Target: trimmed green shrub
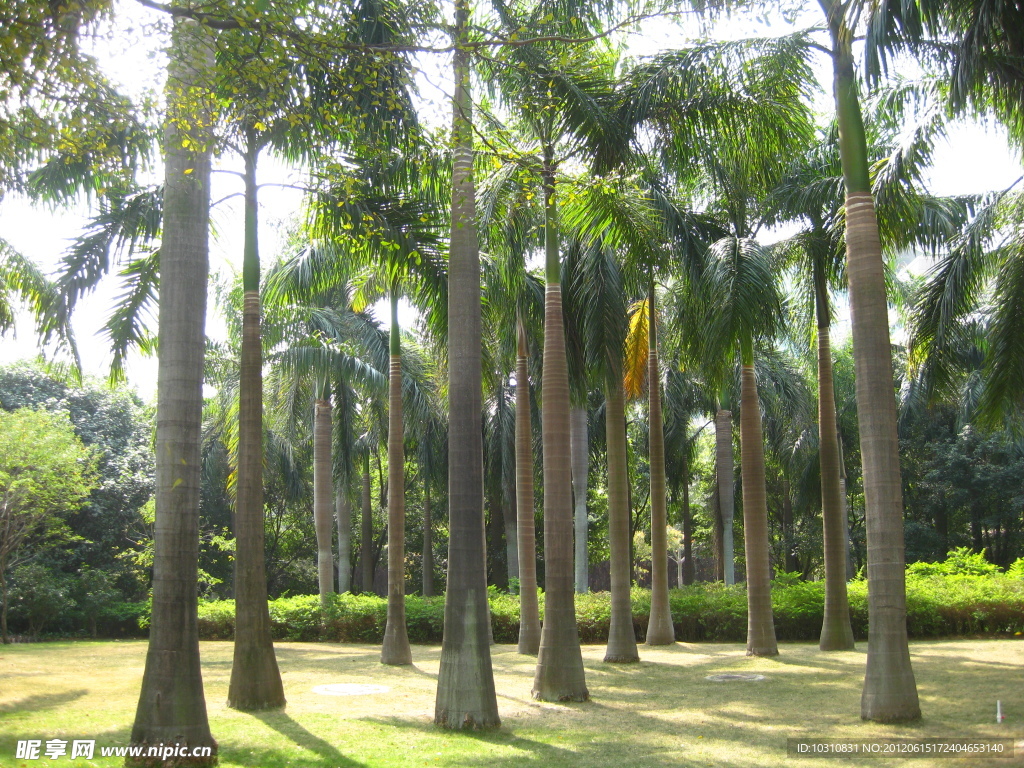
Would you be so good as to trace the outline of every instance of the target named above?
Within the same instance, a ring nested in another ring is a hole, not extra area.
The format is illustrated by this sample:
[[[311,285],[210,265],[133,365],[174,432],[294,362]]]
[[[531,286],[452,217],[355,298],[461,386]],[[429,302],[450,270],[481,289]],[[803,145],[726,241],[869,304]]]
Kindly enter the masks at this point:
[[[1024,633],[1024,564],[1006,573],[993,572],[969,553],[955,552],[947,563],[907,568],[907,625],[911,638],[975,635],[1011,635]],[[375,595],[331,595],[324,610],[317,595],[281,598],[269,603],[274,637],[279,640],[381,643],[386,619],[386,600]],[[684,642],[745,641],[748,603],[744,584],[700,583],[670,592],[670,603],[677,639]],[[772,598],[777,638],[784,641],[813,641],[819,637],[824,608],[824,583],[804,582],[782,573],[773,583]],[[407,596],[406,607],[409,638],[414,643],[440,643],[443,635],[444,597]],[[584,643],[606,643],[610,619],[609,593],[576,595],[576,609],[580,640]],[[516,643],[519,630],[519,597],[491,588],[489,592],[494,640],[498,643]],[[199,629],[202,639],[229,639],[233,636],[234,605],[232,601],[202,602],[199,609]],[[855,638],[865,640],[868,632],[867,582],[859,579],[847,584]],[[634,587],[631,594],[636,639],[644,641],[650,606],[650,591]]]

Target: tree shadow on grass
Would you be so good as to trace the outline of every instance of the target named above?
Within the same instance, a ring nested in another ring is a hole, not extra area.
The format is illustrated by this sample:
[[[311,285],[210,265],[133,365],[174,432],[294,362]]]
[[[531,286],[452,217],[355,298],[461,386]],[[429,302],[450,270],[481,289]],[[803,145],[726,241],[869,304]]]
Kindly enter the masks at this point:
[[[297,745],[314,753],[319,756],[317,760],[304,762],[301,758],[286,756],[272,750],[250,751],[247,756],[242,748],[239,762],[258,766],[301,766],[306,764],[320,766],[327,764],[335,768],[360,768],[363,764],[345,756],[332,745],[309,731],[284,712],[279,711],[254,712],[250,714]]]
[[[575,741],[564,746],[541,741],[521,735],[521,728],[516,726],[480,731],[444,730],[430,723],[415,722],[398,718],[374,717],[367,720],[391,727],[428,735],[444,734],[449,743],[442,748],[448,754],[442,764],[470,768],[477,766],[484,768],[521,768],[525,765],[534,765],[546,768],[618,768],[625,765],[638,768],[677,768],[708,764],[706,757],[695,762],[685,754],[694,746],[666,747],[626,741],[617,736],[599,737],[586,742]],[[720,768],[749,768],[749,763],[716,758],[714,764]],[[474,742],[479,748],[476,754],[466,754],[467,742]],[[457,762],[452,762],[451,752],[457,752]],[[655,728],[661,730],[665,725],[654,723]],[[594,703],[586,702],[583,706],[592,707]],[[554,731],[551,738],[561,738]],[[505,750],[503,755],[496,750]]]
[[[578,765],[589,765],[584,761],[580,761],[580,755],[572,750],[521,737],[504,727],[484,730],[460,730],[440,728],[431,722],[413,721],[395,717],[372,717],[365,720],[394,728],[416,731],[428,735],[443,735],[451,743],[443,748],[449,750],[460,749],[460,743],[475,742],[486,752],[478,757],[460,755],[458,765],[463,766],[479,765],[486,766],[522,766],[524,762],[522,754],[496,755],[487,750],[487,745],[502,748],[508,748],[514,751],[525,750],[533,753],[532,762],[545,766]]]
[[[72,702],[91,692],[86,689],[79,689],[57,693],[33,695],[19,700],[0,704],[0,714],[7,714],[33,712],[55,708]]]

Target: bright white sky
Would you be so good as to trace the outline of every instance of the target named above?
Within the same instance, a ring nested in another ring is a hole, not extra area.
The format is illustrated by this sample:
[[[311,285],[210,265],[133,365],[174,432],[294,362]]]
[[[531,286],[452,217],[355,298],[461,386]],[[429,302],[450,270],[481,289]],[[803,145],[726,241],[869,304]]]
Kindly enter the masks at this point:
[[[1004,134],[996,129],[964,124],[951,131],[949,141],[937,147],[931,185],[934,194],[964,194],[1006,188],[1021,175],[1021,160],[1009,152]],[[110,77],[134,95],[160,93],[164,60],[160,33],[150,25],[166,23],[129,0],[117,4],[124,27],[96,42],[95,50]],[[0,201],[0,235],[20,251],[48,269],[56,269],[66,244],[80,232],[88,212],[85,205],[55,211],[32,207],[24,201],[9,196]],[[96,335],[104,322],[113,299],[121,292],[118,279],[108,279],[97,292],[81,302],[74,325],[87,373],[104,376],[110,361],[105,338]],[[216,234],[211,245],[211,269],[214,274],[232,275],[241,269],[241,205],[237,197],[218,204],[213,215]],[[268,263],[281,246],[280,227],[292,221],[300,207],[301,192],[269,186],[261,191],[261,250]],[[424,110],[435,120],[447,122],[450,62],[436,56],[421,62],[420,86]],[[692,22],[682,28],[660,21],[646,24],[641,31],[630,36],[627,43],[629,55],[644,55],[684,43],[686,37],[698,34]],[[0,349],[0,364],[37,355],[38,351],[28,319],[21,323],[16,338],[5,338]],[[129,363],[128,376],[146,400],[155,394],[155,360],[135,357]],[[730,21],[716,28],[716,36],[733,38],[784,33],[788,28],[763,23]],[[301,183],[301,173],[266,159],[261,164],[260,183]],[[212,197],[216,201],[239,191],[240,180],[230,174],[214,174]],[[208,334],[215,338],[224,336],[224,321],[212,311],[208,321]],[[823,60],[819,74],[824,88],[830,89],[830,75]],[[823,90],[819,100],[822,113],[830,109],[830,91]],[[222,158],[220,168],[238,169],[233,158]],[[415,313],[406,306],[401,322],[411,324]],[[808,25],[818,20],[810,16]]]

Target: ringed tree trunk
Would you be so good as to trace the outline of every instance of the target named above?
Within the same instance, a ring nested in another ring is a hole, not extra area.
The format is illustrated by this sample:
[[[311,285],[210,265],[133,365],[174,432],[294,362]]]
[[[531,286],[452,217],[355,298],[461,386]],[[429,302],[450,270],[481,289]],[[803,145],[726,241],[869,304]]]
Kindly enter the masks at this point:
[[[398,320],[398,293],[393,287],[391,294],[388,463],[388,584],[387,617],[380,662],[391,665],[405,665],[413,662],[407,633],[405,605],[405,538],[404,433],[402,402],[402,382],[401,351]]]
[[[363,458],[361,513],[361,536],[360,553],[361,589],[363,593],[374,593],[374,573],[372,548],[373,542],[373,530],[369,449],[367,448]]]
[[[455,0],[453,128],[452,227],[449,251],[449,297],[448,316],[449,338],[449,549],[444,628],[434,718],[435,724],[452,729],[500,727],[492,669],[489,639],[490,621],[482,540],[484,535],[480,278],[479,250],[475,222],[475,191],[473,179],[473,147],[470,51],[462,45],[468,38],[470,8],[468,0]]]
[[[648,326],[649,436],[651,499],[651,528],[652,566],[651,607],[646,641],[648,645],[667,645],[676,642],[668,595],[666,480],[665,471],[664,438],[660,386],[654,289],[652,284],[648,301],[649,313]]]
[[[434,596],[434,569],[432,527],[429,478],[424,477],[423,540],[422,565],[422,596]]]
[[[348,495],[347,483],[343,478],[337,482],[335,505],[335,512],[338,535],[338,593],[352,592],[352,566],[351,555],[352,529],[351,506]]]
[[[613,360],[611,380],[606,383],[606,433],[608,482],[608,512],[610,563],[610,616],[609,637],[604,661],[626,663],[639,661],[633,622],[630,590],[631,584],[630,510],[628,501],[624,393],[620,366]]]
[[[716,468],[719,508],[722,524],[722,567],[724,584],[730,585],[735,583],[733,522],[734,518],[734,454],[732,434],[732,412],[720,407],[716,414]]]
[[[715,556],[714,567],[715,569],[714,580],[724,582],[724,550],[723,545],[724,533],[724,529],[721,512],[721,495],[717,492],[711,495],[709,502],[714,523],[713,536],[713,543]],[[718,469],[715,473],[717,487]]]
[[[778,654],[771,602],[771,581],[762,423],[753,363],[753,350],[749,347],[743,350],[741,370],[741,465],[748,608],[747,655],[773,656]]]
[[[902,497],[888,313],[880,239],[871,190],[864,127],[859,104],[852,49],[852,32],[844,26],[835,0],[819,0],[828,20],[833,45],[834,89],[846,199],[847,262],[865,500],[869,596],[869,634],[866,672],[861,704],[861,718],[882,722],[905,722],[921,719],[920,706],[909,651],[906,624],[905,566]]]
[[[244,297],[240,359],[239,420],[235,521],[236,547],[235,570],[235,631],[233,660],[228,693],[228,706],[246,711],[283,707],[286,701],[272,641],[265,568],[264,513],[263,495],[262,352],[259,285],[260,273],[257,232],[258,211],[256,165],[259,149],[254,133],[250,132],[245,160],[245,234],[243,276]]]
[[[533,691],[534,698],[546,701],[585,701],[590,697],[586,684],[575,614],[573,552],[573,534],[569,432],[569,390],[560,278],[560,254],[555,193],[555,173],[552,146],[545,144],[543,178],[545,210],[545,313],[542,385],[543,416],[542,423],[544,497],[545,589],[545,610]]]
[[[587,512],[587,494],[589,463],[587,409],[573,407],[570,412],[570,448],[572,459],[572,483],[574,502],[574,536],[575,588],[577,593],[584,594],[589,591],[588,517]]]
[[[683,549],[683,564],[681,582],[681,586],[687,586],[693,583],[695,579],[695,568],[692,551],[692,526],[693,522],[689,496],[689,467],[687,458],[684,454],[683,459],[682,505],[681,515],[682,519]]]
[[[328,595],[334,591],[333,534],[332,530],[333,504],[331,445],[332,423],[332,408],[330,400],[317,398],[314,405],[313,444],[314,495],[313,506],[315,532],[317,549],[318,582],[321,605],[326,607],[329,599]]]
[[[519,582],[519,577],[520,568],[519,564],[517,518],[514,483],[511,488],[504,478],[501,483],[500,496],[501,511],[506,545],[506,554],[507,574],[509,579],[515,579],[515,583]]]
[[[847,592],[846,563],[847,526],[843,501],[837,424],[827,300],[823,281],[816,281],[817,344],[818,348],[819,455],[821,482],[825,575],[825,596],[823,624],[819,642],[820,650],[825,651],[854,649],[854,641]]]
[[[518,346],[516,377],[516,403],[515,426],[516,460],[516,491],[520,577],[520,629],[517,651],[522,654],[536,655],[539,650],[541,628],[537,587],[535,520],[534,476],[526,335],[522,320],[518,318],[517,326]]]
[[[175,18],[169,55],[165,131],[165,186],[159,312],[159,337],[156,452],[156,507],[151,624],[147,657],[130,743],[141,748],[168,743],[210,748],[212,757],[179,759],[181,765],[213,765],[216,761],[217,745],[210,732],[201,674],[197,626],[198,524],[200,493],[202,397],[204,365],[212,136],[209,131],[212,121],[201,81],[213,65],[213,52],[204,30],[193,22]],[[144,765],[151,761],[145,758],[126,762]]]

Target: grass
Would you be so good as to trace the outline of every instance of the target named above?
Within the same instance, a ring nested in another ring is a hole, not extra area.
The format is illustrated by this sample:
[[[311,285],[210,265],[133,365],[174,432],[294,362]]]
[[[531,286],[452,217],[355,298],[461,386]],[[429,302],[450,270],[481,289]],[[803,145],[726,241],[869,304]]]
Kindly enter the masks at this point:
[[[782,644],[777,659],[747,658],[742,644],[681,644],[663,649],[641,648],[642,662],[631,665],[603,664],[604,646],[583,646],[591,702],[566,705],[536,702],[530,696],[535,659],[518,655],[513,645],[494,646],[493,659],[503,728],[488,734],[450,733],[431,725],[439,657],[437,646],[413,646],[414,666],[394,669],[379,664],[379,649],[368,645],[280,643],[276,646],[289,704],[284,711],[248,714],[224,706],[233,650],[229,642],[203,642],[201,650],[211,729],[220,744],[220,765],[260,768],[354,768],[358,766],[522,766],[597,768],[708,766],[852,766],[929,765],[932,761],[867,758],[787,758],[786,738],[1015,738],[1018,760],[941,760],[943,766],[1024,764],[1024,642],[1017,640],[916,641],[910,646],[925,719],[912,726],[883,726],[859,720],[859,698],[865,660],[863,644],[856,651],[822,654],[811,644]],[[62,642],[0,647],[0,766],[120,766],[120,759],[99,757],[99,747],[127,745],[147,649],[144,641]],[[17,739],[96,738],[96,759],[14,760]],[[370,683],[390,687],[389,693],[333,697],[312,693],[312,687],[327,683]],[[754,672],[767,676],[760,682],[708,682],[705,676],[724,672]],[[995,724],[996,699],[1001,699],[1006,722]]]

